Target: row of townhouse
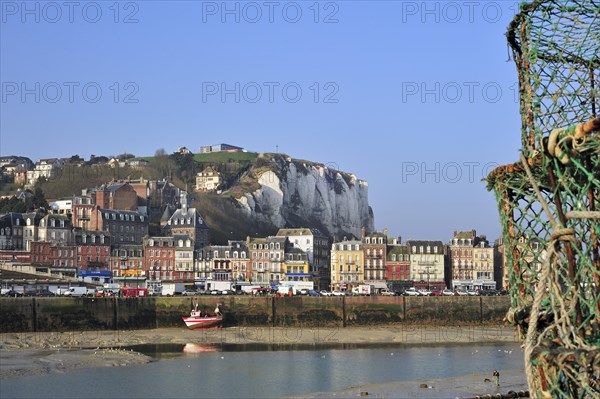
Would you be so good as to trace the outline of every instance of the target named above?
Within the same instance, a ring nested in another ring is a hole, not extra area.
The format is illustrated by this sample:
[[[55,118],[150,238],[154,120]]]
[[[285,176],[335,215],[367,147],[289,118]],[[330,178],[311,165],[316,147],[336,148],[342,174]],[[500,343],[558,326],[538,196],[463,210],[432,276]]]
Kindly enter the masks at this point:
[[[112,280],[128,285],[140,286],[146,281],[182,280],[189,281],[221,280],[251,282],[267,286],[284,281],[313,281],[318,285],[328,286],[329,269],[329,239],[316,229],[280,229],[276,235],[263,238],[249,238],[245,241],[233,241],[224,246],[208,245],[208,227],[197,209],[188,207],[187,193],[181,192],[180,207],[172,212],[168,207],[161,220],[162,236],[148,236],[148,217],[134,209],[132,200],[135,194],[125,184],[96,189],[93,196],[76,197],[73,202],[72,220],[65,214],[8,214],[0,217],[0,247],[2,259],[10,261],[28,261],[39,267],[50,267],[67,274],[108,273]],[[130,205],[128,210],[101,208],[99,204],[106,207]]]
[[[367,234],[363,228],[360,239],[344,240],[333,243],[331,251],[331,289],[347,290],[362,284],[369,284],[379,289],[384,288],[398,289],[413,286],[432,289],[448,288],[457,290],[476,289],[506,288],[507,280],[501,246],[497,245],[491,246],[484,236],[477,236],[476,231],[456,232],[448,245],[440,241],[424,240],[408,240],[405,244],[401,244],[401,239],[388,237],[386,228],[382,233],[376,232]]]

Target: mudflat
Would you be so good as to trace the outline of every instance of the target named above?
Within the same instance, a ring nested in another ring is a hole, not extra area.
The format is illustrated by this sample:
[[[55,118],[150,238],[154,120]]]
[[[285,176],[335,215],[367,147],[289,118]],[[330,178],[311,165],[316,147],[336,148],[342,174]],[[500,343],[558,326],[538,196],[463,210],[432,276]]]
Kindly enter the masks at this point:
[[[370,345],[383,344],[428,345],[444,345],[478,343],[515,343],[519,342],[514,328],[500,325],[448,326],[433,326],[400,325],[380,327],[317,328],[251,327],[235,327],[207,330],[191,330],[184,328],[165,328],[145,330],[40,332],[34,333],[0,333],[0,378],[7,378],[50,373],[62,373],[81,368],[123,366],[152,362],[152,358],[124,348],[132,345],[173,343],[216,344],[351,344]]]

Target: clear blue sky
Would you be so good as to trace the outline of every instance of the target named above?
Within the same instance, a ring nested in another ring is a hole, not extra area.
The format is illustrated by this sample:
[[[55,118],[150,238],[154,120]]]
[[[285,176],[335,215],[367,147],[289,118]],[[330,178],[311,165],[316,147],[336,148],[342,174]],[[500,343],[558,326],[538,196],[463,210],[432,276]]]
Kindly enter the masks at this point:
[[[0,59],[2,90],[0,122],[0,155],[24,155],[33,158],[120,154],[125,151],[140,155],[152,155],[160,147],[170,152],[183,145],[197,152],[201,145],[225,142],[259,152],[283,151],[294,157],[326,163],[367,180],[377,230],[387,226],[390,233],[404,238],[450,240],[453,231],[474,229],[494,240],[501,232],[495,201],[480,180],[494,166],[517,161],[520,144],[520,119],[515,95],[517,76],[513,61],[507,62],[506,28],[515,13],[516,2],[404,2],[398,1],[276,2],[203,2],[199,1],[77,2],[71,6],[60,3],[1,1]]]

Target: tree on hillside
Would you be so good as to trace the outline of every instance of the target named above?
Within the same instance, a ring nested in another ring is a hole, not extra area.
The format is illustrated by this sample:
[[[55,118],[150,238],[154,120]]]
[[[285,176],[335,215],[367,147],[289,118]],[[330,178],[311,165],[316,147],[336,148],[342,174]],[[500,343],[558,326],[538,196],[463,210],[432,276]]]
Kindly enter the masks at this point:
[[[109,160],[109,158],[105,156],[96,156],[92,154],[90,157],[90,159],[87,163],[87,165],[102,164],[104,164],[108,162]]]
[[[84,162],[84,160],[85,159],[81,158],[77,153],[69,158],[69,163],[76,164],[82,162]]]
[[[35,209],[43,208],[47,210],[49,207],[48,203],[46,200],[43,190],[38,186],[36,186],[34,190],[33,195],[30,199],[32,208]]]
[[[163,148],[161,148],[156,150],[154,156],[156,157],[167,156],[167,153],[165,149]]]
[[[130,153],[125,152],[125,153],[115,156],[120,160],[123,160],[135,158],[135,155]]]
[[[18,197],[14,196],[13,197],[1,199],[0,202],[0,214],[11,212],[22,213],[26,212],[27,210],[25,203],[17,198]]]

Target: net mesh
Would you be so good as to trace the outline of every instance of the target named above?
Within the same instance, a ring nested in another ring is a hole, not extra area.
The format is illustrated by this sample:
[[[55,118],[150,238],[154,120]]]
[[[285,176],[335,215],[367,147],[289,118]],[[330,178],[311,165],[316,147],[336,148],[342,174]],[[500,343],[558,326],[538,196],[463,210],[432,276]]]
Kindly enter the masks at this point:
[[[600,104],[598,85],[600,65],[600,2],[592,0],[564,1],[537,1],[521,5],[521,11],[510,24],[507,35],[519,75],[520,108],[522,123],[522,160],[514,164],[499,167],[488,176],[488,188],[496,194],[503,232],[503,241],[511,298],[511,309],[506,318],[516,325],[525,343],[525,364],[531,396],[539,398],[599,398],[600,393],[600,120],[597,113]]]

